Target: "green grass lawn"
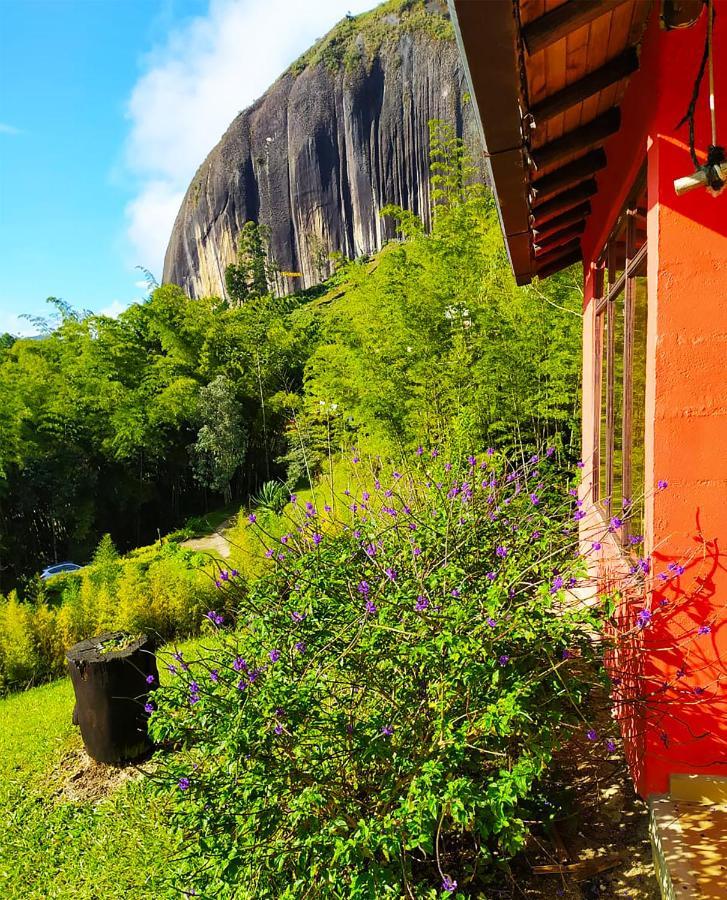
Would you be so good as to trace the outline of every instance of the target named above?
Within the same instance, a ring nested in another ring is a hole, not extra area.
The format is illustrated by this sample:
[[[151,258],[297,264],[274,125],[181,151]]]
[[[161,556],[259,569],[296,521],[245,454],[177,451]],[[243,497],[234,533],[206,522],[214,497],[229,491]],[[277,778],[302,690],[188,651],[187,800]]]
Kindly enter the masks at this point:
[[[63,790],[82,744],[78,730],[72,725],[73,693],[70,681],[66,678],[0,699],[0,896],[5,900],[47,900],[53,898],[88,900],[179,898],[179,893],[166,880],[170,873],[169,860],[180,850],[175,838],[166,827],[164,801],[153,797],[148,781],[132,779],[99,800],[70,799]],[[200,641],[189,641],[179,646],[192,659]]]

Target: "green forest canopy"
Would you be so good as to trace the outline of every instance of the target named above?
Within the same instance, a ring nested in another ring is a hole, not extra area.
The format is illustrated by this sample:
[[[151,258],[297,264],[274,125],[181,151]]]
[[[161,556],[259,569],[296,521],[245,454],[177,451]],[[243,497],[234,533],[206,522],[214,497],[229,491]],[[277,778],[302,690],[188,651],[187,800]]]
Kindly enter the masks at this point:
[[[146,541],[225,497],[241,502],[272,477],[294,484],[309,470],[314,473],[329,450],[355,445],[383,455],[424,441],[474,447],[555,441],[567,453],[577,453],[581,293],[572,271],[527,288],[516,288],[503,247],[494,201],[485,187],[473,181],[461,142],[445,130],[434,128],[432,142],[433,230],[428,234],[413,214],[391,207],[384,212],[396,218],[401,239],[390,242],[373,260],[340,261],[335,275],[320,289],[282,299],[245,289],[242,297],[190,299],[175,285],[163,285],[115,319],[76,311],[55,300],[60,322],[40,339],[0,340],[0,577],[3,590],[52,561],[70,556],[84,562],[102,534],[109,532],[121,549]],[[237,270],[227,284],[260,284]]]

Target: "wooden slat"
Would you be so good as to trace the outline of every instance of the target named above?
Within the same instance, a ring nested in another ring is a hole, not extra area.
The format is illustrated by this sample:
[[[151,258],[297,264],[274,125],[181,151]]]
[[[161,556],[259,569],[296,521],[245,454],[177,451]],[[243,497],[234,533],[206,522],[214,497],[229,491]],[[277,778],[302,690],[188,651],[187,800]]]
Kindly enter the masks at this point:
[[[593,196],[597,193],[597,185],[595,179],[591,179],[573,188],[564,192],[536,207],[533,211],[536,229],[541,226]]]
[[[545,254],[550,252],[554,249],[568,243],[580,235],[585,231],[585,220],[579,222],[553,233],[547,239],[537,240],[534,247],[535,251],[536,262],[540,260]]]
[[[626,5],[627,0],[571,0],[526,25],[522,30],[523,41],[529,54],[534,54],[560,40],[574,30],[587,24],[620,5]],[[629,8],[629,19],[631,13]]]
[[[566,83],[570,84],[578,80],[586,74],[588,69],[589,44],[591,29],[590,24],[571,32],[567,38],[567,58]],[[574,129],[582,123],[582,113],[583,103],[578,103],[566,110],[563,116],[563,129],[565,133]]]
[[[618,131],[621,121],[620,111],[615,107],[591,122],[584,125],[556,140],[551,142],[536,150],[531,151],[531,157],[536,169],[541,169],[566,159],[570,156],[588,149],[604,142],[609,137]]]
[[[566,85],[567,59],[566,55],[567,47],[567,42],[562,40],[547,47],[544,52],[548,95],[563,90]],[[548,122],[548,141],[563,134],[564,123],[562,114],[550,118]]]
[[[602,148],[598,148],[579,158],[532,182],[531,187],[534,197],[534,202],[536,206],[548,198],[573,186],[606,167],[606,155]]]
[[[582,261],[583,258],[581,249],[579,248],[571,252],[537,268],[537,273],[538,277],[543,279],[563,269]]]
[[[620,80],[627,77],[639,68],[638,52],[633,48],[629,48],[618,56],[612,59],[600,68],[561,90],[553,94],[531,108],[531,112],[536,122],[552,118],[575,104],[584,100]]]
[[[542,266],[548,265],[564,256],[569,255],[577,250],[580,250],[580,237],[577,237],[567,243],[555,248],[551,251],[542,255],[537,261],[536,265],[538,272]]]
[[[591,203],[587,201],[577,205],[572,209],[554,218],[540,227],[536,225],[534,231],[534,238],[536,243],[540,243],[548,238],[550,235],[567,227],[581,221],[591,213]]]

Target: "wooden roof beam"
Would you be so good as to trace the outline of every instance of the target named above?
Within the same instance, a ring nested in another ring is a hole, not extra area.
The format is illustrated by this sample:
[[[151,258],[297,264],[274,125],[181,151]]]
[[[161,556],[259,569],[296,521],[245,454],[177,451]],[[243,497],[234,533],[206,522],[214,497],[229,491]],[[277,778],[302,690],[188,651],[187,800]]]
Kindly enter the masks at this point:
[[[619,130],[621,122],[620,109],[614,107],[586,124],[536,149],[531,150],[530,156],[534,166],[538,170],[558,162],[569,156],[589,149],[603,143]]]
[[[581,221],[590,214],[592,210],[590,202],[586,201],[581,203],[569,210],[544,223],[539,227],[535,224],[533,235],[536,243],[541,243],[546,240],[553,234],[569,226],[577,223]]]
[[[537,268],[549,264],[562,256],[566,255],[576,250],[580,250],[580,237],[577,236],[563,245],[554,248],[538,257],[536,264]]]
[[[537,124],[557,115],[617,82],[629,76],[639,68],[638,53],[634,47],[630,47],[626,51],[615,57],[598,69],[560,90],[531,107],[530,112]]]
[[[597,182],[592,178],[558,195],[554,198],[546,201],[533,210],[535,228],[542,228],[545,224],[593,196],[597,193]]]
[[[549,238],[535,241],[534,249],[535,253],[536,263],[545,255],[556,248],[568,243],[575,238],[582,234],[585,230],[586,224],[584,220],[570,226],[553,233]]]
[[[539,278],[545,278],[563,269],[582,261],[583,257],[580,247],[570,250],[565,254],[537,267],[536,273]]]
[[[530,183],[533,200],[533,204],[536,208],[546,199],[576,185],[606,167],[606,155],[603,149],[599,148]]]
[[[561,5],[531,22],[522,29],[522,37],[528,53],[532,55],[544,49],[567,35],[572,31],[587,24],[625,2],[627,0],[569,0]]]

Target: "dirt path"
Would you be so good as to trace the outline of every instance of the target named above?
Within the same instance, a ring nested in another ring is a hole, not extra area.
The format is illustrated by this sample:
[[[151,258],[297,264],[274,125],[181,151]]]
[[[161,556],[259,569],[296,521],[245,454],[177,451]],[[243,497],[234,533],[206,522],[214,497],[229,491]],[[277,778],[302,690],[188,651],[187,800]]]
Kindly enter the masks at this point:
[[[226,559],[230,554],[230,544],[222,534],[217,532],[204,537],[192,539],[182,542],[181,546],[187,549],[198,552],[212,552]]]

